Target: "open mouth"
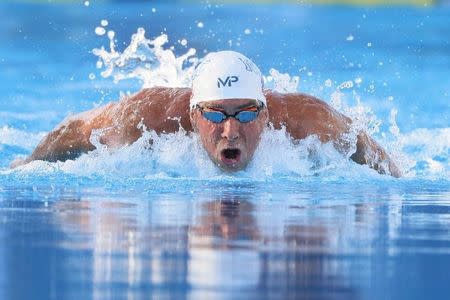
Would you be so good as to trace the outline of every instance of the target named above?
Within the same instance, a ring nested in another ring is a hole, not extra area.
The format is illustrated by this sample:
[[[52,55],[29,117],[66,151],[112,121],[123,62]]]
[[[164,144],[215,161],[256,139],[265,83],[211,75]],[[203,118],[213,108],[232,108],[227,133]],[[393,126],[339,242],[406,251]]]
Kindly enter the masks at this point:
[[[241,152],[239,149],[229,148],[228,148],[221,151],[221,158],[223,162],[227,165],[231,166],[239,162]]]

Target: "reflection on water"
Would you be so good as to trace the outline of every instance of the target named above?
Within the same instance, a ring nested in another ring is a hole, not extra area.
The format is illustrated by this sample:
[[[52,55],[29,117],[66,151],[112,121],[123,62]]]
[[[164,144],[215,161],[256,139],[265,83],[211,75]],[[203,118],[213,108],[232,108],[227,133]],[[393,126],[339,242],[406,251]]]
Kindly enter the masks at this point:
[[[280,299],[346,299],[415,298],[438,296],[448,292],[447,275],[450,264],[450,207],[448,187],[438,185],[426,190],[410,185],[386,191],[364,187],[365,195],[359,195],[353,186],[342,184],[324,186],[299,184],[281,192],[258,192],[258,186],[250,184],[240,186],[215,183],[207,187],[198,182],[187,194],[165,193],[110,193],[103,198],[102,193],[64,189],[0,189],[0,299],[54,299],[171,298],[202,299],[207,298]]]

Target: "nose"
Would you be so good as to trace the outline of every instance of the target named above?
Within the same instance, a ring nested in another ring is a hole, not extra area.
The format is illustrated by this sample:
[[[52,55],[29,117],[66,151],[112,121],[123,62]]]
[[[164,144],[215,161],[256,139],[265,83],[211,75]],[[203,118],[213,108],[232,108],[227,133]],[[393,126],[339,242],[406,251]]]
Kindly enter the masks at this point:
[[[229,118],[225,120],[223,126],[222,138],[226,138],[227,140],[231,141],[235,140],[239,138],[239,121],[238,121],[234,118]]]

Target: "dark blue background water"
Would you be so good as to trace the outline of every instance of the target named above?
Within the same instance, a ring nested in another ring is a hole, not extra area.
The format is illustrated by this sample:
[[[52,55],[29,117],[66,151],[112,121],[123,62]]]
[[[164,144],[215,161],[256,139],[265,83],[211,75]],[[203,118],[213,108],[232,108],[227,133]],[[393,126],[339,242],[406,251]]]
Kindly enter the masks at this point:
[[[109,299],[174,298],[189,299],[218,298],[249,299],[423,299],[446,298],[449,292],[448,275],[450,268],[450,210],[448,121],[450,89],[450,11],[449,7],[415,8],[370,8],[280,5],[240,6],[177,6],[147,3],[95,5],[84,6],[81,1],[79,5],[0,4],[0,299]],[[119,176],[128,166],[99,167],[98,172],[73,173],[73,169],[90,167],[79,163],[76,167],[40,164],[20,171],[8,171],[7,166],[16,155],[29,153],[41,137],[71,112],[79,112],[118,98],[120,91],[137,91],[141,83],[130,81],[113,84],[110,79],[102,79],[95,65],[97,59],[90,51],[108,43],[107,37],[99,37],[93,32],[103,18],[109,21],[108,29],[115,30],[121,51],[138,27],[144,27],[149,38],[166,32],[178,55],[188,50],[177,41],[184,38],[199,52],[231,48],[248,54],[267,75],[270,68],[301,77],[299,90],[329,100],[333,90],[323,84],[329,78],[335,87],[344,81],[362,78],[362,84],[344,93],[357,93],[383,123],[378,137],[387,132],[389,111],[398,108],[398,124],[402,133],[411,133],[404,151],[419,163],[414,168],[420,175],[398,180],[375,175],[363,168],[351,178],[345,171],[299,177],[275,175],[267,178],[229,177],[205,179],[192,176]],[[415,133],[425,144],[413,142]],[[88,79],[91,72],[97,76],[95,80]]]

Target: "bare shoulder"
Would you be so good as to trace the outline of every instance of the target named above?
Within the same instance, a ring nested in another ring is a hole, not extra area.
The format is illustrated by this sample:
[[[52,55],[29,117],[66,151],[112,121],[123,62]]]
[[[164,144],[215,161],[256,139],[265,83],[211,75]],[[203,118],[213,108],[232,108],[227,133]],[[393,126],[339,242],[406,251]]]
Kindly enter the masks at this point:
[[[178,130],[181,125],[186,131],[190,131],[189,110],[189,101],[191,90],[187,88],[178,88],[156,87],[154,88],[144,89],[130,97],[124,99],[119,102],[118,109],[114,111],[115,118],[122,121],[124,125],[135,127],[141,122],[149,129],[155,130],[157,132],[173,132]]]
[[[313,96],[300,93],[289,93],[283,94],[272,91],[266,91],[270,120],[276,128],[285,125],[286,129],[294,139],[302,139],[310,135],[316,135],[320,138],[322,142],[326,142],[337,139],[343,133],[348,131],[351,120],[338,112],[325,102]]]
[[[46,135],[29,157],[23,160],[14,161],[10,166],[15,167],[33,160],[62,161],[75,158],[81,154],[96,149],[91,142],[91,138],[93,130],[100,130],[99,142],[112,148],[132,143],[142,136],[142,128],[140,124],[145,125],[147,129],[154,130],[158,133],[178,131],[181,125],[188,131],[190,127],[188,111],[189,107],[190,89],[153,88],[143,90],[129,97],[124,98],[117,102],[113,102],[97,108],[68,117],[53,130]]]

